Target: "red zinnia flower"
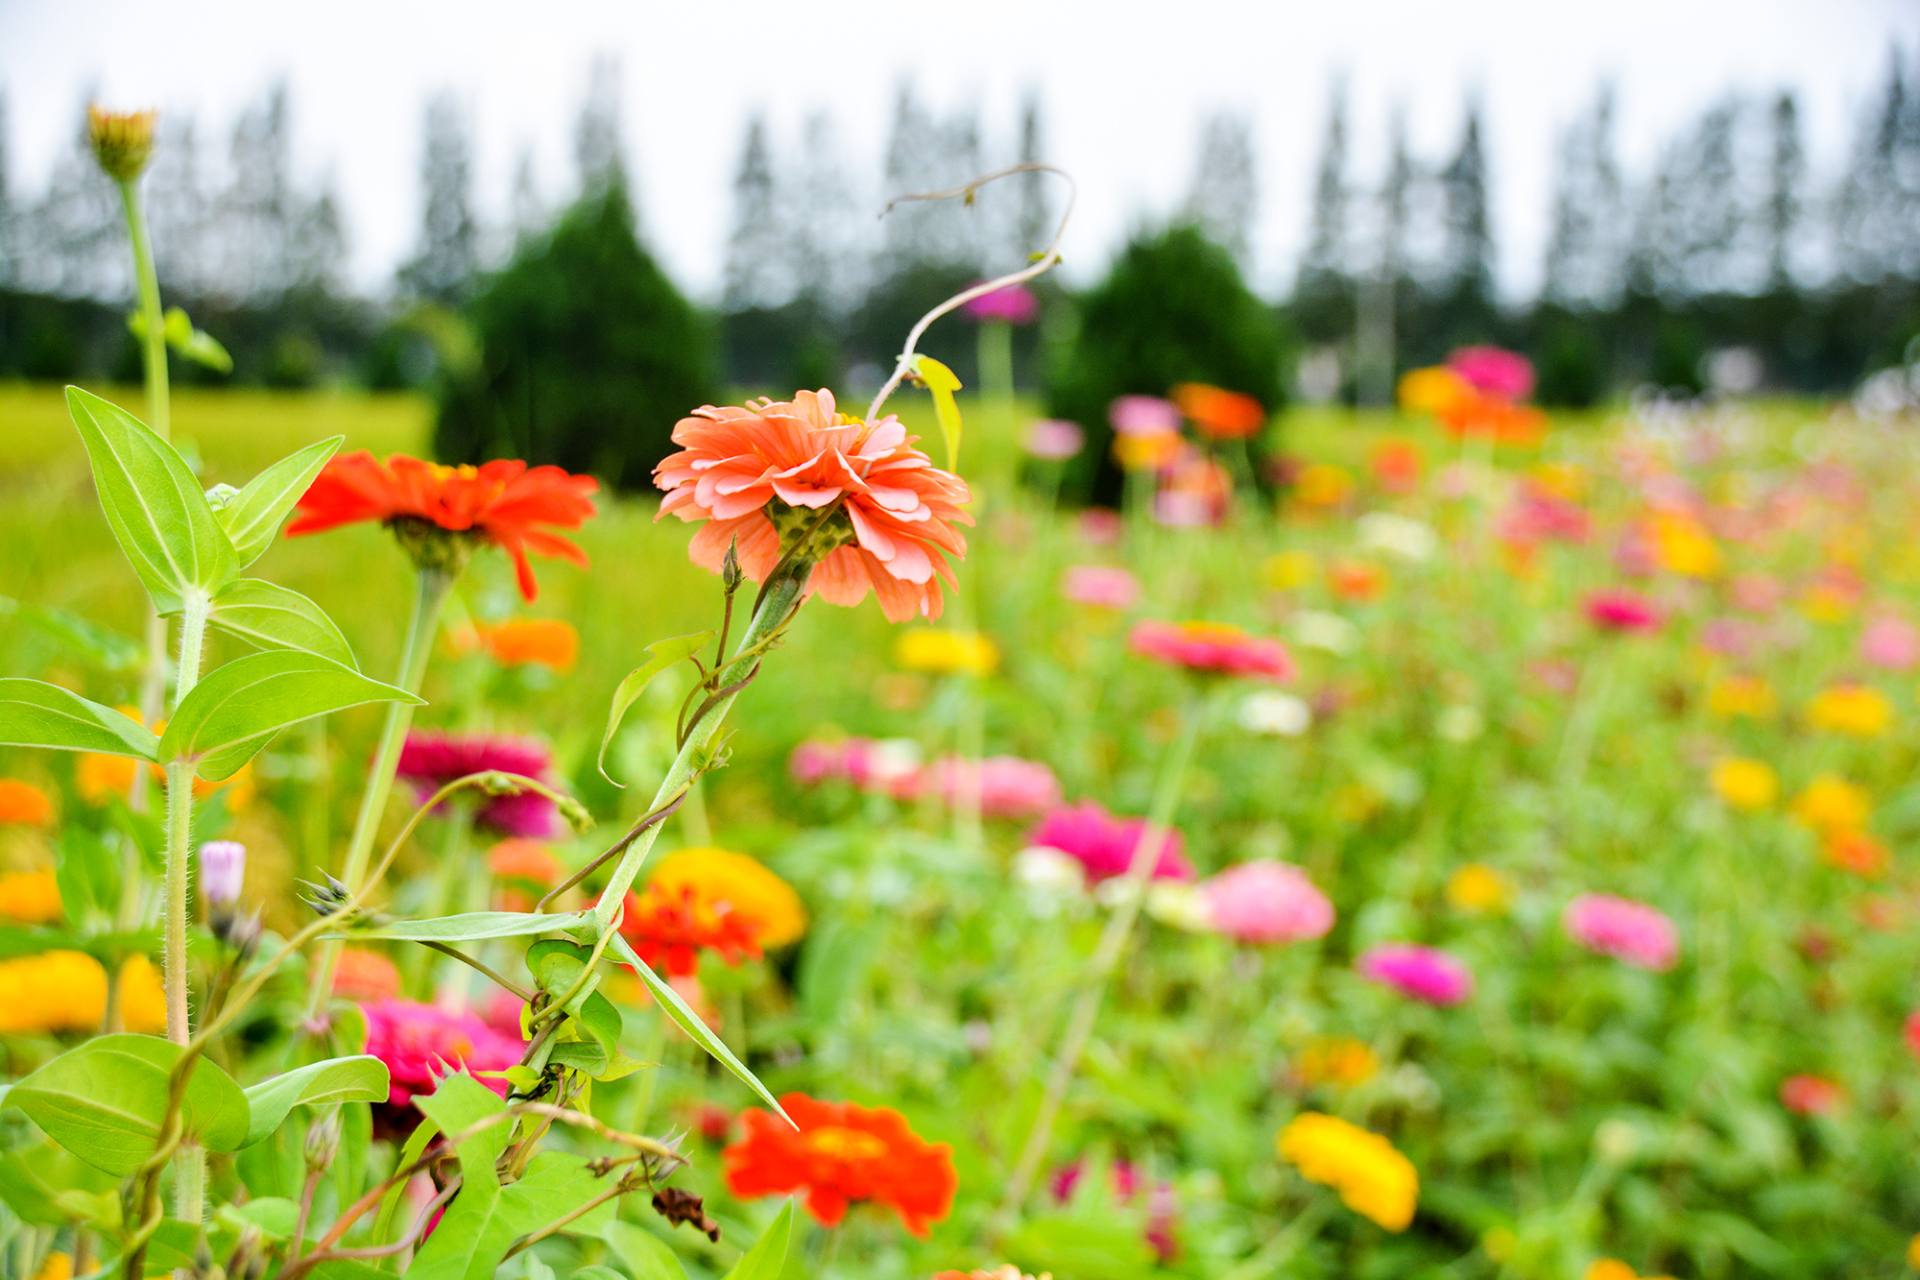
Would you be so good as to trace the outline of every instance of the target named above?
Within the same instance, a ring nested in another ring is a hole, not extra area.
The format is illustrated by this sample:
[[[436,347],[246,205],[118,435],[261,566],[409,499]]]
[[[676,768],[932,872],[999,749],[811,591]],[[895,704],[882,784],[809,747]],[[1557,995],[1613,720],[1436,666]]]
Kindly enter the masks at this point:
[[[416,523],[498,546],[514,560],[520,593],[530,602],[538,593],[527,552],[563,558],[584,566],[587,558],[576,544],[542,526],[575,529],[594,513],[595,480],[551,466],[530,467],[520,460],[495,460],[476,466],[449,467],[399,454],[382,461],[364,450],[332,458],[299,502],[300,513],[286,530],[291,537],[358,522],[375,521],[392,526]]]
[[[1267,414],[1260,402],[1251,396],[1200,383],[1183,383],[1173,389],[1172,398],[1182,414],[1204,435],[1213,439],[1243,439],[1258,435],[1267,422]]]
[[[649,885],[643,893],[627,893],[620,929],[642,961],[655,970],[663,970],[673,978],[696,974],[701,950],[716,950],[729,966],[761,955],[760,931],[751,917],[733,911],[726,903],[707,900],[691,882],[671,886]]]
[[[1243,676],[1279,681],[1291,680],[1295,669],[1291,656],[1280,641],[1252,636],[1242,629],[1226,624],[1196,621],[1180,622],[1144,621],[1134,626],[1129,643],[1136,654],[1198,673]]]
[[[853,1203],[872,1202],[892,1207],[912,1234],[924,1237],[932,1224],[947,1217],[958,1185],[949,1147],[917,1138],[899,1111],[819,1101],[798,1092],[784,1095],[780,1100],[793,1125],[764,1110],[752,1109],[742,1115],[747,1136],[723,1151],[727,1181],[732,1194],[745,1198],[806,1192],[806,1209],[824,1226],[837,1226]]]

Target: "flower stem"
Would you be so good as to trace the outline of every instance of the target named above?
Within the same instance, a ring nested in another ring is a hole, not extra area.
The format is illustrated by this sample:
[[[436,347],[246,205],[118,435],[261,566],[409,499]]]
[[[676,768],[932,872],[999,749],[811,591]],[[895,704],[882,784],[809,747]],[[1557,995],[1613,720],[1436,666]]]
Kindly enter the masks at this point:
[[[163,979],[168,1040],[185,1046],[191,1038],[187,936],[188,904],[194,798],[195,765],[190,761],[173,761],[165,769],[165,889],[163,913]],[[202,663],[206,623],[211,604],[205,594],[196,590],[187,594],[182,614],[173,706],[175,712],[197,683]],[[198,1146],[182,1145],[175,1163],[176,1217],[198,1224],[204,1215],[204,1154]]]
[[[1007,1187],[1005,1197],[988,1230],[989,1240],[1003,1235],[1031,1191],[1048,1148],[1059,1112],[1092,1032],[1111,976],[1123,955],[1144,900],[1146,887],[1167,843],[1180,794],[1209,703],[1200,702],[1189,706],[1179,738],[1166,758],[1149,815],[1148,826],[1136,846],[1123,880],[1123,894],[1106,924],[1084,978],[1084,985],[1071,1013],[1025,1145]]]
[[[714,687],[724,689],[745,680],[760,658],[763,646],[788,620],[799,603],[812,568],[811,562],[795,559],[774,574],[763,587],[757,607],[737,647],[733,664],[718,677]],[[675,801],[700,772],[710,745],[737,697],[737,691],[719,699],[695,725],[674,758],[649,807],[649,812]],[[625,896],[649,854],[664,824],[653,824],[624,850],[594,908],[597,925],[602,932],[611,925]]]
[[[356,891],[365,877],[381,819],[385,811],[401,753],[415,711],[412,703],[389,702],[382,731],[375,751],[340,877],[350,891]],[[442,569],[423,567],[418,571],[414,606],[404,644],[396,685],[417,696],[423,684],[437,633],[440,615],[454,578]],[[325,942],[317,958],[309,993],[307,1021],[311,1022],[325,1007],[342,943],[338,939]]]

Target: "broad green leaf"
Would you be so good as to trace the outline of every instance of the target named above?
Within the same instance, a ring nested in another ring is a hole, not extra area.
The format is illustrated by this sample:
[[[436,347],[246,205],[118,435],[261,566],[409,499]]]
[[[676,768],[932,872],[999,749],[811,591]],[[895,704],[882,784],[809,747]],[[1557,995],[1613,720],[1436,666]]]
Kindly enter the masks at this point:
[[[191,592],[215,593],[236,575],[240,566],[233,546],[218,523],[201,486],[173,447],[124,409],[74,386],[67,388],[68,408],[89,456],[101,506],[117,541],[157,607],[163,614],[179,610]]]
[[[79,1215],[90,1221],[118,1223],[117,1182],[112,1176],[90,1167],[51,1142],[44,1142],[0,1153],[0,1200],[21,1220],[43,1226],[60,1226]],[[89,1197],[98,1197],[106,1203],[97,1204]],[[87,1211],[76,1215],[74,1208]]]
[[[229,1204],[219,1207],[218,1216],[237,1230],[250,1226],[256,1228],[265,1239],[275,1242],[290,1239],[297,1225],[298,1206],[294,1200],[287,1198],[262,1196],[251,1199],[244,1204]]]
[[[962,421],[955,393],[963,385],[949,367],[929,356],[923,354],[915,356],[914,367],[915,375],[933,397],[937,422],[941,429],[946,449],[948,470],[957,470],[957,461],[962,435]]]
[[[395,1221],[403,1204],[406,1183],[394,1184],[383,1196],[376,1216],[372,1237],[373,1241],[384,1244],[392,1241]],[[396,1169],[412,1164],[423,1155],[429,1143],[441,1133],[438,1124],[429,1117],[421,1120],[400,1150],[394,1165]]]
[[[752,1071],[748,1069],[700,1017],[686,1004],[677,991],[646,964],[622,935],[614,932],[609,943],[624,962],[631,966],[667,1015],[706,1052],[751,1089],[776,1114],[792,1123],[778,1102]]]
[[[876,922],[835,918],[821,921],[808,936],[800,961],[798,982],[802,1006],[812,1026],[826,1031],[840,1024],[840,1015],[850,1001],[865,987],[866,979],[882,941],[882,932]]]
[[[792,1201],[788,1200],[783,1205],[779,1214],[753,1246],[726,1275],[722,1280],[778,1280],[784,1268],[790,1241],[793,1209]]]
[[[249,1146],[264,1139],[282,1123],[294,1106],[383,1101],[389,1096],[389,1069],[379,1059],[369,1056],[327,1059],[282,1074],[244,1090],[250,1112],[249,1125],[244,1144]]]
[[[213,671],[196,685],[176,710],[161,739],[159,755],[163,761],[191,760],[199,776],[217,782],[240,770],[275,734],[290,725],[376,700],[420,704],[423,700],[398,688],[375,681],[320,655],[292,650],[275,650],[246,655]]]
[[[309,445],[267,467],[245,486],[217,513],[217,518],[231,540],[241,569],[254,562],[272,543],[288,515],[345,439],[337,436]]]
[[[95,703],[54,684],[22,678],[0,678],[0,745],[36,747],[102,753],[154,760],[158,758],[158,738],[139,722],[111,708]]]
[[[705,631],[656,641],[645,648],[646,661],[634,669],[621,681],[614,694],[596,760],[601,775],[617,786],[624,786],[607,773],[605,759],[609,747],[628,711],[654,678],[675,664],[689,658],[713,638],[713,632]]]
[[[4,1097],[4,1105],[18,1107],[58,1144],[93,1167],[122,1176],[133,1173],[155,1151],[168,1097],[168,1074],[183,1052],[180,1046],[155,1036],[121,1033],[90,1039],[52,1060],[14,1086]],[[188,1131],[213,1151],[236,1151],[248,1134],[248,1107],[245,1095],[225,1072],[203,1057],[196,1062],[189,1079],[183,1112]]]
[[[36,628],[62,646],[62,658],[82,657],[108,672],[129,672],[139,669],[145,661],[146,650],[140,642],[75,613],[55,608],[27,605],[8,597],[0,597],[0,617],[12,617],[23,623]]]
[[[543,914],[487,911],[416,920],[395,921],[364,929],[354,929],[337,936],[349,936],[359,939],[450,942],[525,936],[570,931],[591,922],[593,914],[588,911]]]
[[[602,1237],[631,1274],[633,1280],[685,1280],[685,1270],[672,1248],[656,1235],[634,1224],[615,1219],[604,1226]]]
[[[215,597],[207,620],[215,627],[262,649],[289,649],[314,653],[357,671],[357,661],[344,634],[320,606],[299,592],[260,579],[240,578],[231,583]]]
[[[122,858],[119,850],[110,846],[101,835],[84,827],[66,824],[60,832],[55,872],[64,919],[78,927],[88,926],[99,916],[111,915],[120,905],[122,878]]]

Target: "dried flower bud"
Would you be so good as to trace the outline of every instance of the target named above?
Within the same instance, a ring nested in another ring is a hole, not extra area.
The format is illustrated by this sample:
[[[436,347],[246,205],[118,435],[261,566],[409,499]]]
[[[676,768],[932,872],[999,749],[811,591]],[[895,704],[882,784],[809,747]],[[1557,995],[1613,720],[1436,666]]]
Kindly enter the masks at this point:
[[[202,843],[199,850],[200,888],[202,898],[210,907],[219,908],[229,906],[238,900],[244,883],[246,852],[245,846],[237,842],[221,840]]]
[[[88,137],[96,159],[103,171],[118,182],[136,180],[146,168],[152,149],[156,113],[151,110],[128,112],[109,112],[96,105],[88,108]]]
[[[702,1197],[675,1187],[664,1187],[652,1197],[651,1206],[673,1226],[687,1224],[707,1235],[711,1242],[717,1243],[721,1235],[719,1225],[706,1215]]]

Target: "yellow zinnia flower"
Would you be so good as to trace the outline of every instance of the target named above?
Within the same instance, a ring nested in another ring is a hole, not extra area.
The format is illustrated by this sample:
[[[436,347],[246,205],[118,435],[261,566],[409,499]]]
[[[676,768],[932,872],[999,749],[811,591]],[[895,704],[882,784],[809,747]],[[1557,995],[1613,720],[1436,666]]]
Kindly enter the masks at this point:
[[[36,1275],[34,1280],[72,1280],[73,1272],[73,1261],[70,1254],[60,1251],[56,1251],[49,1254]]]
[[[1458,910],[1476,914],[1494,914],[1504,912],[1511,899],[1511,887],[1505,877],[1491,867],[1481,863],[1470,863],[1458,868],[1449,878],[1445,890],[1447,901]]]
[[[107,992],[105,970],[97,959],[81,951],[58,950],[0,961],[0,1032],[97,1031],[104,1016]]]
[[[1709,709],[1715,716],[1726,719],[1743,718],[1759,720],[1771,718],[1776,710],[1776,699],[1770,684],[1762,677],[1747,675],[1733,675],[1716,682],[1709,691],[1707,701]]]
[[[977,632],[950,630],[928,627],[914,627],[899,632],[894,645],[895,662],[909,670],[941,674],[990,675],[999,663],[999,648],[990,638]]]
[[[1348,499],[1354,489],[1354,481],[1351,475],[1341,467],[1325,463],[1311,463],[1300,469],[1293,487],[1292,496],[1301,505],[1322,509],[1340,506]]]
[[[1892,721],[1892,705],[1883,693],[1869,686],[1854,684],[1841,684],[1824,689],[1813,698],[1807,708],[1808,722],[1814,729],[1858,737],[1876,737],[1885,733]]]
[[[806,933],[808,915],[797,893],[782,879],[750,855],[714,847],[697,847],[679,850],[659,860],[649,879],[649,887],[673,894],[685,886],[691,888],[703,903],[725,904],[734,915],[751,922],[757,944],[768,950],[794,943]]]
[[[1722,563],[1721,553],[1715,540],[1699,522],[1689,517],[1671,513],[1660,513],[1650,520],[1651,539],[1657,560],[1665,571],[1685,577],[1710,578],[1718,574]]]
[[[49,871],[0,873],[0,918],[28,924],[42,924],[60,920],[62,913],[62,901],[55,875]]]
[[[1412,369],[1400,378],[1397,388],[1397,401],[1405,412],[1432,416],[1444,413],[1473,396],[1472,387],[1455,371],[1443,365]]]
[[[1418,1175],[1412,1163],[1385,1138],[1333,1116],[1305,1111],[1288,1123],[1275,1140],[1278,1153],[1309,1180],[1334,1188],[1348,1207],[1390,1231],[1402,1231],[1410,1224],[1418,1198]]]
[[[1362,1083],[1374,1076],[1378,1069],[1378,1058],[1366,1043],[1352,1037],[1320,1037],[1308,1043],[1302,1050],[1295,1062],[1295,1070],[1303,1082],[1309,1086],[1327,1084],[1350,1086]]]
[[[1308,552],[1297,550],[1286,550],[1271,555],[1263,562],[1262,575],[1267,585],[1276,590],[1293,590],[1306,584],[1312,580],[1316,566],[1315,558]]]
[[[1826,833],[1864,828],[1871,814],[1871,798],[1864,789],[1833,774],[1821,774],[1812,780],[1794,800],[1791,811],[1794,819],[1817,832]]]
[[[1712,786],[1723,802],[1733,808],[1745,811],[1763,810],[1774,804],[1778,795],[1778,780],[1773,770],[1762,761],[1738,757],[1728,757],[1715,762],[1711,776]]]
[[[132,956],[125,962],[119,972],[116,986],[121,1024],[128,1031],[161,1034],[166,1030],[166,1002],[162,977],[152,962],[144,956]]]

